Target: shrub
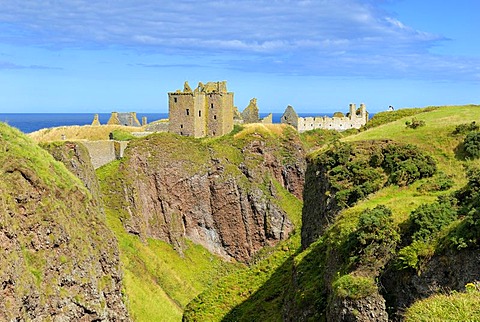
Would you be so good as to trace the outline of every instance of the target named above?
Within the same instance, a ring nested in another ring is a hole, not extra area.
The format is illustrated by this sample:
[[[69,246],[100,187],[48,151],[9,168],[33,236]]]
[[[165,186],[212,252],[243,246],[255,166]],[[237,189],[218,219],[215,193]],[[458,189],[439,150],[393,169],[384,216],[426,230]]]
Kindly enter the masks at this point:
[[[407,128],[410,128],[415,129],[419,127],[425,126],[425,121],[421,120],[417,120],[416,118],[412,118],[412,120],[410,121],[406,121],[405,123]]]
[[[382,166],[389,175],[389,183],[396,184],[400,186],[408,185],[419,179],[432,176],[436,171],[436,164],[432,157],[419,151],[417,147],[412,145],[398,145],[390,144],[383,149],[384,158],[382,162]]]
[[[119,129],[116,129],[111,132],[110,138],[114,140],[121,141],[127,141],[131,140],[135,138],[135,136],[130,133],[130,132]]]
[[[465,218],[464,219],[461,224],[447,236],[447,243],[457,248],[475,247],[478,245],[480,237],[480,168],[472,167],[467,170],[467,175],[468,183],[454,194],[458,204],[458,215]]]
[[[459,214],[466,216],[471,215],[476,212],[480,211],[480,168],[475,167],[467,168],[466,174],[468,181],[466,185],[455,193],[456,198],[460,207],[459,210]]]
[[[372,209],[365,209],[360,215],[356,231],[353,236],[354,237],[355,245],[354,249],[355,253],[360,254],[360,263],[376,266],[382,266],[383,264],[377,260],[385,261],[394,251],[397,244],[400,240],[400,236],[392,219],[392,213],[390,209],[382,204]]]
[[[473,132],[468,133],[463,142],[464,150],[467,157],[475,158],[479,158],[480,156],[480,132],[476,131],[471,131]]]
[[[452,133],[454,135],[465,134],[472,131],[476,131],[480,130],[480,128],[476,123],[474,120],[473,122],[469,123],[465,123],[457,125],[455,129]]]
[[[436,233],[456,219],[457,213],[452,201],[446,198],[444,198],[431,204],[423,204],[413,211],[411,213],[409,217],[412,225],[413,235],[413,240],[428,240],[432,235]]]
[[[435,247],[431,243],[427,243],[422,241],[414,241],[413,243],[405,247],[398,251],[398,255],[396,260],[395,265],[398,269],[402,269],[409,268],[419,269],[421,265],[422,258],[429,258],[433,255],[435,251]]]
[[[418,187],[417,190],[421,192],[428,192],[445,191],[453,187],[454,183],[453,179],[449,176],[442,172],[439,172],[438,174],[427,181]]]

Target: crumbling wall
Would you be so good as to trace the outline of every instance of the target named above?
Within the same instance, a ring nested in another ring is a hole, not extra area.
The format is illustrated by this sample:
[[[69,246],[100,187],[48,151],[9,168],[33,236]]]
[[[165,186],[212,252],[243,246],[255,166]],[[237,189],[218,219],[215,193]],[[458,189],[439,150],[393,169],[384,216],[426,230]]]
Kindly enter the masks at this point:
[[[106,164],[122,157],[123,157],[124,151],[128,144],[128,141],[121,141],[105,140],[100,141],[83,141],[81,142],[87,149],[90,155],[91,161],[94,168],[96,169]]]
[[[300,132],[317,129],[322,129],[342,131],[354,128],[357,129],[366,124],[368,120],[368,112],[367,112],[364,104],[361,104],[358,114],[354,104],[350,104],[350,111],[347,116],[333,117],[322,116],[314,117],[299,117],[292,107],[288,106],[281,118],[281,123],[289,124],[296,128]]]

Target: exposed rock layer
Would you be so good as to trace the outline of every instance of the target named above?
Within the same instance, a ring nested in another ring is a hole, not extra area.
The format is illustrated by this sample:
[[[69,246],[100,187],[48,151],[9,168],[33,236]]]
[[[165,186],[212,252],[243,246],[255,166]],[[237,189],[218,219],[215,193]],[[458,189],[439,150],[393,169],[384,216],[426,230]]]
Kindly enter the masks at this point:
[[[257,250],[287,237],[294,227],[276,200],[277,191],[275,184],[279,184],[297,196],[302,196],[304,169],[304,153],[297,135],[284,137],[285,133],[273,142],[265,133],[255,132],[240,140],[229,137],[210,145],[199,141],[168,134],[155,135],[141,141],[131,142],[126,152],[126,158],[120,167],[120,178],[124,178],[121,187],[115,188],[124,194],[124,205],[129,213],[123,224],[127,230],[143,237],[157,238],[171,243],[181,251],[183,236],[226,258],[234,258],[241,261],[248,261]],[[291,128],[283,128],[290,134]],[[288,155],[280,153],[288,150]]]

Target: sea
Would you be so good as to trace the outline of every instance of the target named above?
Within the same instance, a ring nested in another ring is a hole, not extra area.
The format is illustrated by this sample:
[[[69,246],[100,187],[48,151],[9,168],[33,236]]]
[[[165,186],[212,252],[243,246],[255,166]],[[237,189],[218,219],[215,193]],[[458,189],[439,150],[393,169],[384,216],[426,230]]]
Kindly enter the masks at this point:
[[[11,126],[16,128],[25,133],[29,133],[37,131],[41,129],[63,126],[81,125],[90,125],[92,122],[96,113],[0,113],[0,122],[6,123]],[[168,113],[137,113],[137,117],[140,122],[145,115],[148,123],[158,120],[168,118]],[[111,113],[99,113],[99,120],[101,124],[106,124],[110,117]],[[313,116],[332,116],[333,113],[320,114],[302,113],[297,114],[302,117]],[[273,123],[280,123],[282,113],[273,113]],[[260,113],[260,117],[262,118],[268,115],[268,113]]]

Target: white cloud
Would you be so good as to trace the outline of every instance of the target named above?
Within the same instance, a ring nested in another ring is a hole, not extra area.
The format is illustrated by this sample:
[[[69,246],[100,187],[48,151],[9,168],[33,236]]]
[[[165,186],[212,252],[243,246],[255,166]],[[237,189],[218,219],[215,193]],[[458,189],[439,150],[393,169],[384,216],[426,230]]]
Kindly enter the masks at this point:
[[[42,1],[34,0],[0,0],[0,42],[16,45],[32,45],[60,49],[66,47],[123,47],[165,53],[171,53],[179,50],[202,55],[225,53],[238,56],[237,60],[229,62],[232,68],[238,68],[237,64],[243,62],[242,70],[252,67],[279,71],[278,61],[283,61],[281,72],[332,73],[348,73],[347,66],[359,73],[379,76],[394,72],[405,73],[417,73],[414,68],[427,69],[422,65],[429,61],[443,59],[429,55],[427,50],[445,39],[438,35],[413,29],[374,6],[375,2],[356,0],[318,0],[314,1],[264,0],[194,0],[175,1],[127,0],[105,1],[75,0]],[[455,68],[458,62],[454,61],[433,65],[440,70]],[[244,54],[254,58],[246,62],[241,59]],[[423,63],[416,62],[423,57]],[[412,60],[412,56],[421,58]]]

